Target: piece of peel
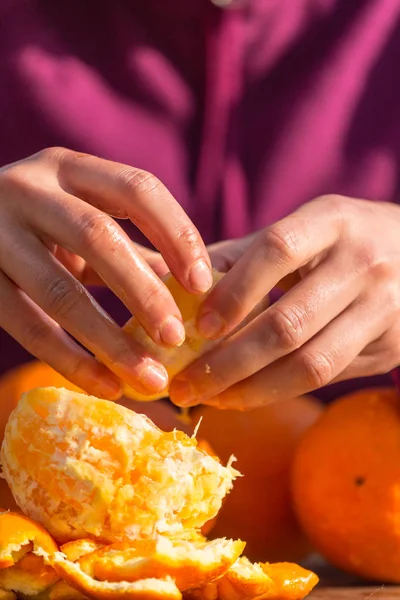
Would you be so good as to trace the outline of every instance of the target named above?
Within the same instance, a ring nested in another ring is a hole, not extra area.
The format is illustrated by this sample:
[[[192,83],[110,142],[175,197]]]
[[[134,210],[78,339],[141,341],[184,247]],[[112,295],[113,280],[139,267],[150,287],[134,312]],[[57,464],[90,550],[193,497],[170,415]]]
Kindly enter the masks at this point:
[[[168,578],[158,579],[152,578],[139,580],[134,582],[118,582],[98,581],[83,571],[79,563],[74,563],[66,559],[62,553],[57,553],[52,556],[51,564],[60,577],[62,579],[86,597],[98,600],[180,600],[182,597],[181,593],[172,579]]]
[[[28,553],[21,558],[14,566],[2,569],[0,569],[0,586],[5,589],[27,596],[35,596],[40,594],[46,590],[56,582],[58,581],[59,577],[51,567],[46,565],[43,558],[30,553]]]
[[[1,459],[4,475],[20,508],[27,515],[44,526],[59,543],[89,537],[110,543],[127,539],[149,538],[161,534],[178,536],[192,529],[199,528],[216,515],[238,472],[229,465],[225,467],[217,460],[198,448],[196,440],[177,430],[164,433],[147,418],[117,404],[75,392],[53,388],[42,388],[25,393],[8,421],[1,451]]]
[[[202,354],[210,350],[217,344],[219,340],[207,340],[200,335],[196,326],[197,314],[202,303],[224,274],[213,269],[213,286],[206,294],[196,295],[188,293],[170,273],[164,279],[164,283],[171,293],[181,313],[186,333],[186,338],[182,345],[178,347],[168,348],[160,346],[151,339],[135,317],[132,317],[125,325],[123,329],[127,332],[157,360],[165,366],[170,380]],[[150,401],[168,396],[168,387],[160,393],[152,395],[145,395],[138,392],[129,386],[125,386],[124,391],[125,395],[136,400]]]
[[[241,557],[235,563],[221,578],[198,588],[187,591],[184,595],[184,600],[300,600],[309,594],[318,582],[318,577],[313,573],[297,565],[289,563],[259,563],[253,564],[245,557]]]
[[[171,540],[161,536],[154,540],[140,540],[136,542],[114,544],[96,551],[81,558],[79,563],[83,571],[95,579],[101,581],[117,582],[121,581],[132,582],[142,579],[171,577],[181,591],[200,585],[223,575],[242,553],[245,545],[243,542],[223,539],[208,541],[195,542],[183,540]]]
[[[45,553],[52,553],[58,550],[56,543],[45,529],[25,516],[13,512],[0,510],[0,569],[2,569],[14,566],[22,557],[31,552],[38,554]]]

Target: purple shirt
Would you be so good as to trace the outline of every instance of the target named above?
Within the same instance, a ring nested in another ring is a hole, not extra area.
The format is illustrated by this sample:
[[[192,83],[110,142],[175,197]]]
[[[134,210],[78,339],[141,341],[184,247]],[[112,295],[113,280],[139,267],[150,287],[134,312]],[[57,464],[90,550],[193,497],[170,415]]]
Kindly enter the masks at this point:
[[[385,0],[238,0],[237,6],[222,9],[205,0],[98,0],[94,3],[78,0],[1,0],[0,13],[0,166],[16,160],[47,146],[60,145],[141,167],[156,174],[169,188],[190,215],[207,242],[245,235],[282,217],[306,201],[321,194],[334,193],[380,201],[397,201],[399,194],[400,122],[400,1]],[[30,357],[19,346],[0,331],[0,372]],[[106,290],[98,296],[110,313],[122,323],[127,313]],[[142,242],[141,237],[130,227],[131,236]],[[337,386],[325,394],[337,394]]]

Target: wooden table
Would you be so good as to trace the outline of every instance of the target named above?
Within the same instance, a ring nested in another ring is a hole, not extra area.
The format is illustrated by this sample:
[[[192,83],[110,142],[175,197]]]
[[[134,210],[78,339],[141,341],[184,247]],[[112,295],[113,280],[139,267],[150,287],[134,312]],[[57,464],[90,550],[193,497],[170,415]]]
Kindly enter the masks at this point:
[[[376,583],[370,584],[355,577],[342,572],[325,563],[320,557],[314,556],[306,566],[316,572],[320,578],[320,583],[312,593],[307,597],[312,600],[400,600],[400,586],[381,585],[380,583]]]
[[[334,587],[326,588],[317,586],[319,587],[312,592],[308,598],[311,600],[388,600],[400,600],[400,587],[377,587],[373,586],[363,587]]]

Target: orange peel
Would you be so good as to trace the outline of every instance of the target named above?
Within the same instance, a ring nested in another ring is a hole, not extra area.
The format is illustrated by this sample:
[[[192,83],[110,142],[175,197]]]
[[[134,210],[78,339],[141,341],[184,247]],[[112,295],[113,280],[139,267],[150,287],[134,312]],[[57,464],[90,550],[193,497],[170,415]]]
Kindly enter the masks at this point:
[[[117,404],[64,389],[42,388],[25,393],[8,421],[0,456],[4,475],[19,506],[24,513],[44,526],[59,543],[87,537],[110,543],[126,540],[154,537],[158,534],[178,536],[188,530],[200,528],[217,514],[238,473],[230,464],[226,467],[198,447],[196,439],[176,430],[164,433],[146,417]]]
[[[99,581],[84,572],[79,563],[69,561],[62,553],[58,553],[52,556],[51,564],[62,580],[86,597],[98,600],[180,600],[182,597],[181,593],[172,579],[167,577],[160,579],[154,578],[144,579],[132,582],[121,581],[119,582]]]
[[[51,567],[46,565],[44,559],[40,556],[29,553],[21,558],[14,566],[0,570],[0,586],[7,590],[12,590],[18,594],[22,594],[28,596],[35,596],[42,593],[60,579]]]
[[[19,514],[8,511],[0,511],[0,569],[8,568],[13,566],[17,563],[26,555],[31,552],[38,555],[47,554],[52,554],[58,550],[56,543],[45,529],[27,517]]]
[[[124,543],[114,544],[83,557],[79,561],[82,570],[96,580],[114,582],[124,581],[131,582],[142,579],[170,577],[181,591],[194,587],[223,575],[242,553],[245,546],[244,542],[222,539],[210,541],[201,541],[173,540],[160,536],[155,540],[140,540],[132,544]]]
[[[318,582],[318,577],[312,572],[292,563],[257,563],[253,564],[245,557],[240,557],[224,576],[201,587],[184,592],[184,600],[300,600],[309,594]]]
[[[186,335],[185,340],[181,346],[172,348],[161,347],[151,339],[135,317],[131,318],[124,326],[124,330],[128,333],[154,358],[164,365],[169,377],[169,381],[176,375],[201,355],[210,350],[217,344],[219,340],[208,340],[202,337],[196,328],[196,321],[199,308],[213,288],[222,278],[224,274],[213,269],[213,286],[206,294],[194,295],[185,290],[177,280],[169,273],[163,280],[171,293],[181,313]],[[168,396],[168,387],[160,393],[152,395],[145,395],[138,392],[127,384],[124,389],[124,394],[136,400],[145,401],[150,401]]]

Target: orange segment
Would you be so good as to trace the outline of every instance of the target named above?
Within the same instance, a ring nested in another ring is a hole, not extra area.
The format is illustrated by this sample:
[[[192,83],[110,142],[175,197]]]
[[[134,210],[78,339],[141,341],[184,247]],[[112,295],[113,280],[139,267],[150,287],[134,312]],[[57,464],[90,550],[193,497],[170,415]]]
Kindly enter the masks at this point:
[[[39,525],[35,523],[25,516],[11,512],[0,512],[0,569],[14,566],[22,557],[30,552],[41,554],[42,553],[50,554],[58,550],[57,545],[48,533]]]
[[[5,477],[20,508],[28,515],[43,525],[60,543],[89,537],[111,543],[122,540],[153,537],[158,534],[177,535],[192,528],[199,528],[216,515],[237,473],[231,466],[225,467],[213,457],[198,449],[196,440],[179,431],[163,433],[146,417],[114,403],[63,389],[45,388],[31,391],[24,395],[9,419],[1,452],[1,460]]]
[[[237,559],[243,551],[245,544],[239,541],[220,539],[209,542],[205,541],[198,542],[179,540],[171,540],[161,536],[154,540],[142,540],[131,544],[125,543],[114,544],[95,552],[80,559],[79,564],[84,572],[94,578],[101,581],[117,582],[122,581],[132,582],[140,579],[172,577],[180,591],[205,583],[222,575]]]
[[[169,274],[164,280],[165,284],[172,294],[181,312],[186,332],[186,339],[180,347],[172,348],[162,347],[154,343],[134,316],[125,324],[124,329],[156,359],[164,365],[168,373],[170,380],[198,357],[212,348],[218,341],[208,340],[201,337],[196,328],[196,320],[199,308],[211,290],[204,295],[192,295],[181,286],[173,276]],[[125,395],[141,401],[149,401],[168,396],[168,388],[159,394],[148,396],[141,394],[127,385],[124,391]],[[214,281],[213,288],[224,275],[215,270],[213,271]]]
[[[224,576],[219,579],[199,588],[188,591],[184,595],[185,600],[248,600],[252,599],[263,600],[300,600],[309,594],[318,582],[317,576],[309,571],[290,563],[277,563],[273,564],[263,563],[252,564],[247,558],[242,557],[230,568]]]

